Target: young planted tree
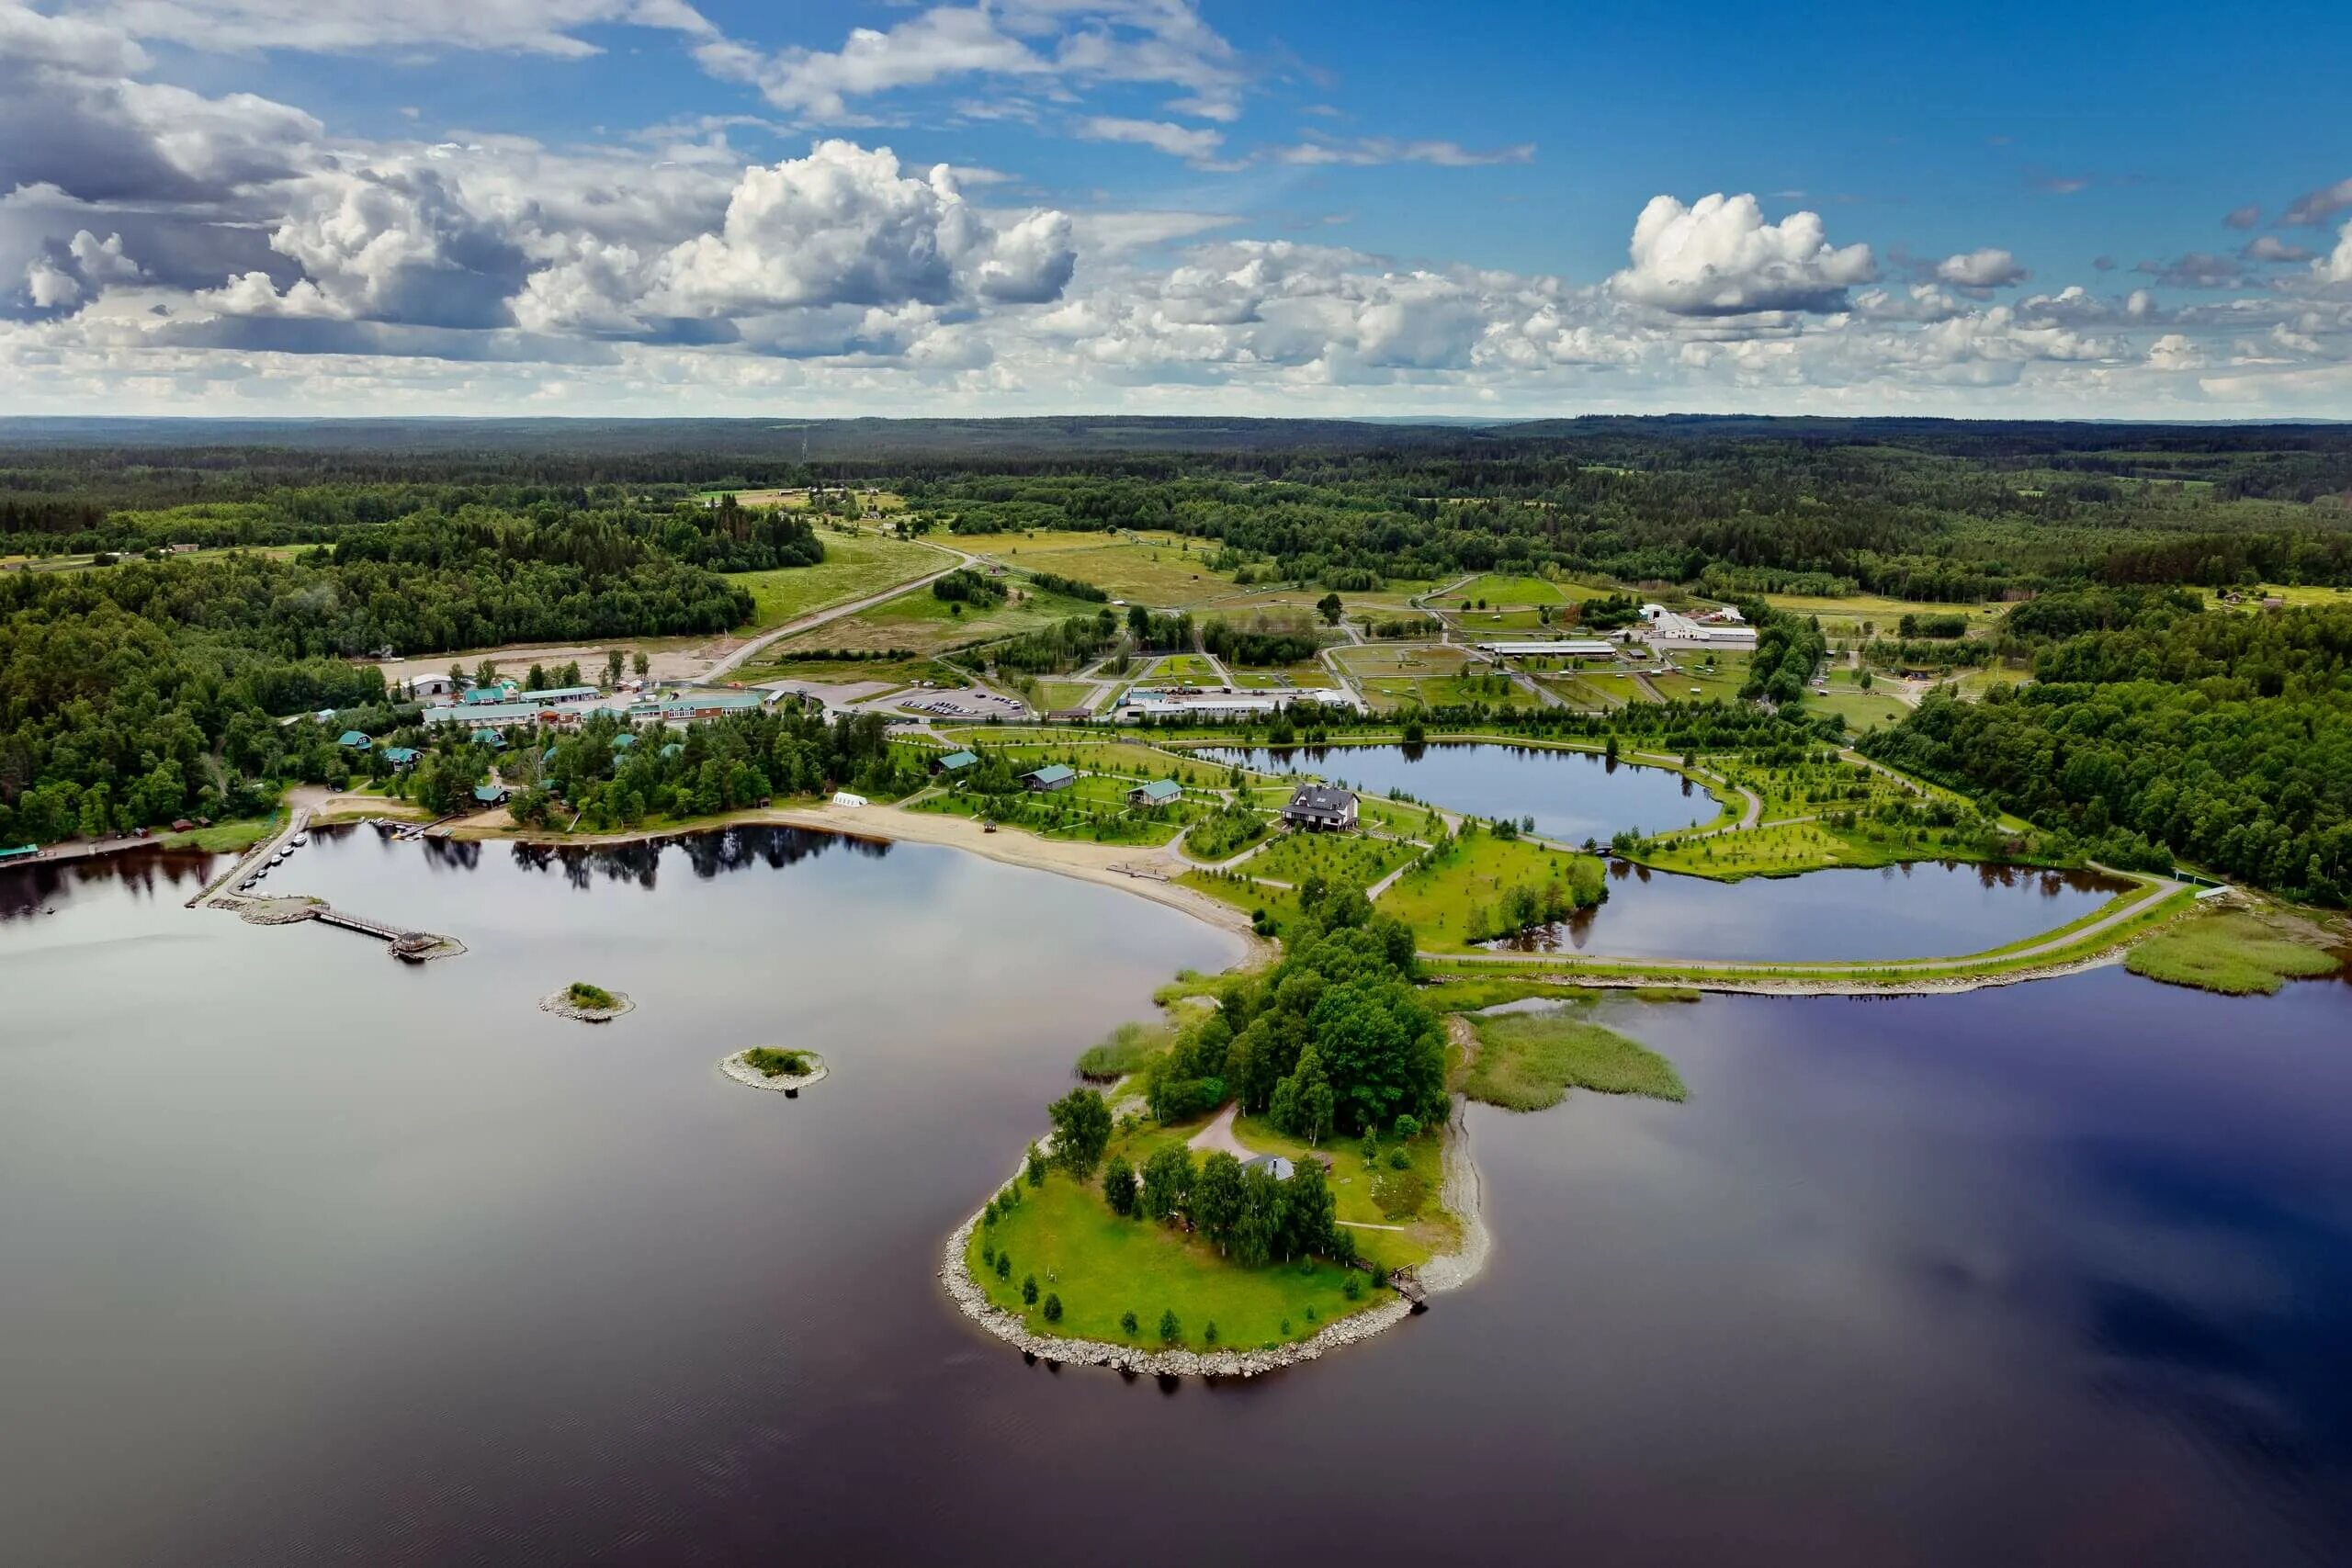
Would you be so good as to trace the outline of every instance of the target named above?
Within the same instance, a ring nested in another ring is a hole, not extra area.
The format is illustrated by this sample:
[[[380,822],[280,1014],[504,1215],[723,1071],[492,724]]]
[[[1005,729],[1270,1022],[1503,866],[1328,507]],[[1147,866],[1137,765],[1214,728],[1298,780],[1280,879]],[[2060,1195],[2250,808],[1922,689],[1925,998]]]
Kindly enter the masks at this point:
[[[1137,1211],[1136,1179],[1130,1164],[1124,1156],[1113,1156],[1104,1169],[1103,1188],[1107,1203],[1114,1213],[1125,1217],[1132,1217]]]

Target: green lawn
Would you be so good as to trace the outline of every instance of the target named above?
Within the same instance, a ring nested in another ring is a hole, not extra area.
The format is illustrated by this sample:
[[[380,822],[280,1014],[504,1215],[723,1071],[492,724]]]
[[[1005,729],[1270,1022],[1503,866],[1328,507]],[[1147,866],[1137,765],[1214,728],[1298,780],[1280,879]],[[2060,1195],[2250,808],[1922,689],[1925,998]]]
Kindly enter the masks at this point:
[[[1452,609],[1466,599],[1474,604],[1483,600],[1489,608],[1507,609],[1519,606],[1558,605],[1568,602],[1560,585],[1538,577],[1487,573],[1442,595],[1440,603]]]
[[[1248,1148],[1300,1161],[1319,1153],[1332,1160],[1329,1177],[1338,1219],[1353,1231],[1359,1252],[1366,1260],[1392,1269],[1419,1265],[1439,1251],[1452,1248],[1459,1235],[1458,1221],[1441,1207],[1442,1179],[1442,1134],[1433,1129],[1402,1145],[1392,1138],[1377,1145],[1371,1164],[1365,1162],[1361,1141],[1341,1137],[1327,1140],[1318,1149],[1284,1134],[1260,1116],[1237,1117],[1235,1135]],[[1390,1158],[1400,1146],[1407,1156],[1407,1170],[1395,1171]]]
[[[1432,708],[1465,706],[1476,702],[1491,707],[1534,706],[1540,701],[1507,678],[1498,675],[1464,675],[1425,679],[1370,678],[1362,680],[1363,690],[1377,707],[1389,711],[1422,706]]]
[[[1451,645],[1376,645],[1352,646],[1336,650],[1334,657],[1350,673],[1359,677],[1402,677],[1423,678],[1458,675],[1469,662],[1466,652]]]
[[[1173,654],[1159,658],[1139,679],[1138,683],[1146,685],[1182,682],[1216,685],[1223,683],[1215,665],[1203,656],[1193,654]]]
[[[1020,570],[1048,572],[1087,582],[1126,603],[1160,608],[1196,604],[1234,591],[1230,576],[1214,571],[1206,563],[1214,547],[1171,536],[1137,536],[1042,530],[1025,534],[946,535],[944,542]]]
[[[729,574],[729,581],[752,592],[755,611],[746,629],[766,629],[831,605],[861,598],[951,564],[952,558],[924,546],[868,535],[844,536],[827,531],[820,535],[827,558],[816,566]]]
[[[1375,908],[1416,928],[1422,948],[1434,952],[1467,952],[1476,912],[1497,907],[1510,889],[1523,886],[1568,886],[1578,863],[1596,865],[1591,857],[1552,850],[1525,840],[1506,840],[1479,831],[1462,838],[1436,865],[1408,871],[1380,897]]]
[[[995,1305],[1021,1314],[1032,1333],[1159,1348],[1211,1348],[1205,1331],[1214,1323],[1218,1348],[1265,1348],[1310,1337],[1329,1322],[1388,1300],[1391,1292],[1366,1287],[1357,1302],[1348,1301],[1341,1286],[1349,1271],[1322,1261],[1247,1269],[1219,1256],[1213,1247],[1170,1226],[1113,1213],[1094,1183],[1084,1185],[1057,1169],[1037,1189],[1022,1180],[1020,1205],[991,1226],[976,1226],[967,1252],[967,1266]],[[990,1246],[1012,1259],[1008,1277],[1001,1280],[982,1257]],[[1162,1314],[1172,1309],[1182,1327],[1177,1338],[1165,1342],[1158,1331]],[[1047,1293],[1059,1295],[1064,1313],[1058,1323],[1046,1321],[1042,1305]],[[1034,1275],[1040,1293],[1036,1306],[1023,1305],[1021,1283]],[[1139,1326],[1132,1336],[1123,1328],[1121,1315],[1132,1311]]]
[[[1464,1084],[1469,1098],[1514,1111],[1536,1111],[1556,1104],[1570,1087],[1679,1101],[1686,1098],[1686,1088],[1667,1058],[1565,1008],[1555,1011],[1472,1017],[1481,1046]]]

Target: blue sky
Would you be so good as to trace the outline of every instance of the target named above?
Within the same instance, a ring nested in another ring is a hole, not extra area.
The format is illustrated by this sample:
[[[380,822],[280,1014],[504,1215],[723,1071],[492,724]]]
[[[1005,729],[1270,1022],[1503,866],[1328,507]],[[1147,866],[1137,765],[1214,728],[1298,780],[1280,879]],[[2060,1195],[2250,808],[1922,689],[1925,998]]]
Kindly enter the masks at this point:
[[[687,5],[684,0],[0,0],[0,408],[9,412],[731,413],[1086,412],[1549,414],[1614,410],[2352,417],[2352,117],[2339,109],[2352,7],[2282,5],[2243,21],[2179,6],[1906,14],[1879,7],[1230,5],[1170,0],[1004,0],[993,5]]]

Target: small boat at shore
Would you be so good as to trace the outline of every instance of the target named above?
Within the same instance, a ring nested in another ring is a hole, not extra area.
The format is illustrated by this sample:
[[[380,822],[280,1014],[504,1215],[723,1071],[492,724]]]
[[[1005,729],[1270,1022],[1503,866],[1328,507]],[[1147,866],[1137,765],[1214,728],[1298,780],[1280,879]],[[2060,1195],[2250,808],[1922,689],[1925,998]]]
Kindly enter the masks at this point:
[[[297,849],[306,847],[309,841],[306,832],[296,835],[291,841],[291,847]]]

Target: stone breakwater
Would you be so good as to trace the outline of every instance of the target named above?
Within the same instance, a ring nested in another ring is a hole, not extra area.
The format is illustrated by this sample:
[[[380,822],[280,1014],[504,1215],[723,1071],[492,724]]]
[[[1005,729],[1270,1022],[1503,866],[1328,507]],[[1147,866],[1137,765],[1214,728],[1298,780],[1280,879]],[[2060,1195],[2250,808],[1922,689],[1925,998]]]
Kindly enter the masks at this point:
[[[567,991],[558,991],[541,998],[539,1005],[542,1010],[561,1017],[594,1023],[608,1021],[633,1010],[635,1003],[626,994],[613,993],[616,1005],[609,1009],[591,1009],[579,1007],[571,1002]]]
[[[753,1089],[771,1091],[798,1089],[820,1081],[828,1076],[828,1069],[821,1057],[814,1052],[802,1052],[814,1065],[812,1072],[797,1077],[780,1075],[771,1078],[744,1061],[744,1052],[737,1052],[723,1059],[719,1065],[721,1072],[733,1081]]]

